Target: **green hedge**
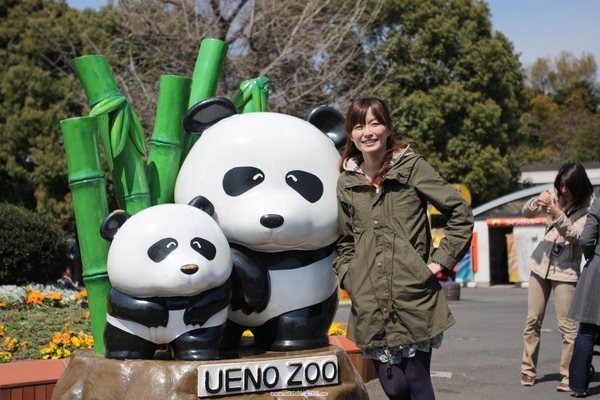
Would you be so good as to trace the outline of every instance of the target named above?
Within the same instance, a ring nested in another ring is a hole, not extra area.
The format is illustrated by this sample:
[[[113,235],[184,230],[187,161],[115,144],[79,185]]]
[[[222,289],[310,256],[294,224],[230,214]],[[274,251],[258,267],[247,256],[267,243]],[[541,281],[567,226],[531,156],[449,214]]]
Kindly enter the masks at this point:
[[[62,229],[46,217],[37,214],[20,207],[8,204],[0,204],[0,284],[21,284],[33,282],[42,283],[53,282],[61,276],[61,272],[70,264],[67,255],[67,248],[66,237]]]

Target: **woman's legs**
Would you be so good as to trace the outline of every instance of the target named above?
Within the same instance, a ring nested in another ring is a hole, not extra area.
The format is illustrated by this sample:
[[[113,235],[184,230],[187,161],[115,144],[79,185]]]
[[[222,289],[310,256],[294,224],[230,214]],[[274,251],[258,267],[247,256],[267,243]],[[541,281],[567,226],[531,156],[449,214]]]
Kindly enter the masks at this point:
[[[574,340],[577,334],[577,327],[574,321],[567,316],[575,290],[575,283],[560,282],[552,281],[552,284],[554,293],[555,307],[557,319],[557,326],[562,336],[562,353],[560,367],[560,372],[562,376],[562,383],[569,384],[569,365],[572,357]]]
[[[391,378],[388,374],[388,364],[377,360],[373,360],[382,388],[390,400],[434,400],[435,397],[430,375],[431,352],[427,352],[417,351],[414,357],[404,357],[401,364],[391,364]]]
[[[534,273],[531,273],[529,282],[528,299],[528,310],[524,335],[524,347],[521,370],[522,374],[532,377],[536,377],[536,369],[539,353],[540,333],[545,313],[546,306],[552,289],[551,282],[540,277]]]
[[[599,328],[597,325],[581,323],[575,340],[573,352],[569,370],[569,385],[570,389],[577,393],[585,393],[589,385],[589,372],[593,356],[593,351],[599,332]]]

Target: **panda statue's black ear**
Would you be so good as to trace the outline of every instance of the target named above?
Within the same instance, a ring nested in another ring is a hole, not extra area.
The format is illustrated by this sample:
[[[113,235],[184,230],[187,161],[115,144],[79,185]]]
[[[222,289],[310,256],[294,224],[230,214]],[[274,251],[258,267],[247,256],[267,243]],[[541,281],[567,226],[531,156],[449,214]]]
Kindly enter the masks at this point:
[[[316,106],[307,113],[304,119],[318,128],[329,137],[338,149],[342,148],[346,144],[345,125],[345,118],[336,110],[331,107],[322,105],[320,106]]]
[[[201,134],[210,127],[221,120],[238,113],[233,103],[228,99],[224,97],[214,97],[199,102],[192,106],[186,113],[183,118],[183,125],[186,131],[192,134]]]
[[[131,216],[129,213],[123,210],[115,210],[105,218],[101,225],[100,229],[100,233],[103,238],[111,242],[118,231],[122,226]]]
[[[197,196],[189,202],[189,205],[200,209],[205,212],[212,217],[214,216],[214,212],[215,212],[214,206],[206,197],[202,196]]]

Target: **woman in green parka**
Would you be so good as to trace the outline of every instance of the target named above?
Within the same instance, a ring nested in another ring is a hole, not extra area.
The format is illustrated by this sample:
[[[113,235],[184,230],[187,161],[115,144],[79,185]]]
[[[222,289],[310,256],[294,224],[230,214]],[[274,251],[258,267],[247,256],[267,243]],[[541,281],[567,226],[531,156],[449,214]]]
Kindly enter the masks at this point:
[[[394,145],[392,125],[388,108],[382,100],[362,97],[351,105],[346,118],[347,145],[343,155],[337,187],[340,238],[337,244],[338,256],[334,263],[341,287],[347,291],[352,303],[348,335],[362,350],[365,357],[372,358],[382,386],[389,399],[431,400],[435,398],[430,376],[431,349],[440,347],[444,331],[455,323],[436,275],[441,269],[451,269],[464,255],[470,244],[473,227],[473,217],[470,207],[450,184],[444,181],[422,156],[414,152],[409,144]],[[443,238],[438,247],[434,249],[427,215],[428,201],[448,219]]]

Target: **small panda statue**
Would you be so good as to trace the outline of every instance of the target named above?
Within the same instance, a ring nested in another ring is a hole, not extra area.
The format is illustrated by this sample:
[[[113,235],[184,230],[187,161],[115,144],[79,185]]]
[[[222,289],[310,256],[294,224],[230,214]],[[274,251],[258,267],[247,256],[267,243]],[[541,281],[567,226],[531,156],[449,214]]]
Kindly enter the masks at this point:
[[[212,212],[211,205],[197,198],[188,205],[170,204],[152,206],[132,216],[123,211],[115,211],[106,218],[101,227],[101,236],[111,241],[107,262],[109,279],[112,285],[108,298],[108,312],[104,335],[106,352],[104,357],[114,359],[151,359],[160,345],[168,345],[175,360],[207,360],[219,358],[219,347],[227,317],[227,308],[231,299],[231,286],[232,256],[227,240],[216,222],[208,213]]]
[[[212,98],[192,106],[183,120],[188,132],[201,135],[182,165],[176,181],[175,202],[183,204],[200,195],[215,206],[215,218],[230,243],[234,264],[232,276],[233,294],[224,340],[224,348],[235,349],[242,334],[247,328],[253,332],[255,345],[266,350],[289,351],[321,347],[329,344],[328,331],[336,313],[338,302],[338,286],[331,264],[336,256],[334,246],[338,236],[336,190],[340,157],[336,144],[341,146],[345,140],[343,130],[344,118],[332,108],[323,106],[314,109],[303,119],[278,113],[257,112],[238,115],[233,104],[224,98]]]

